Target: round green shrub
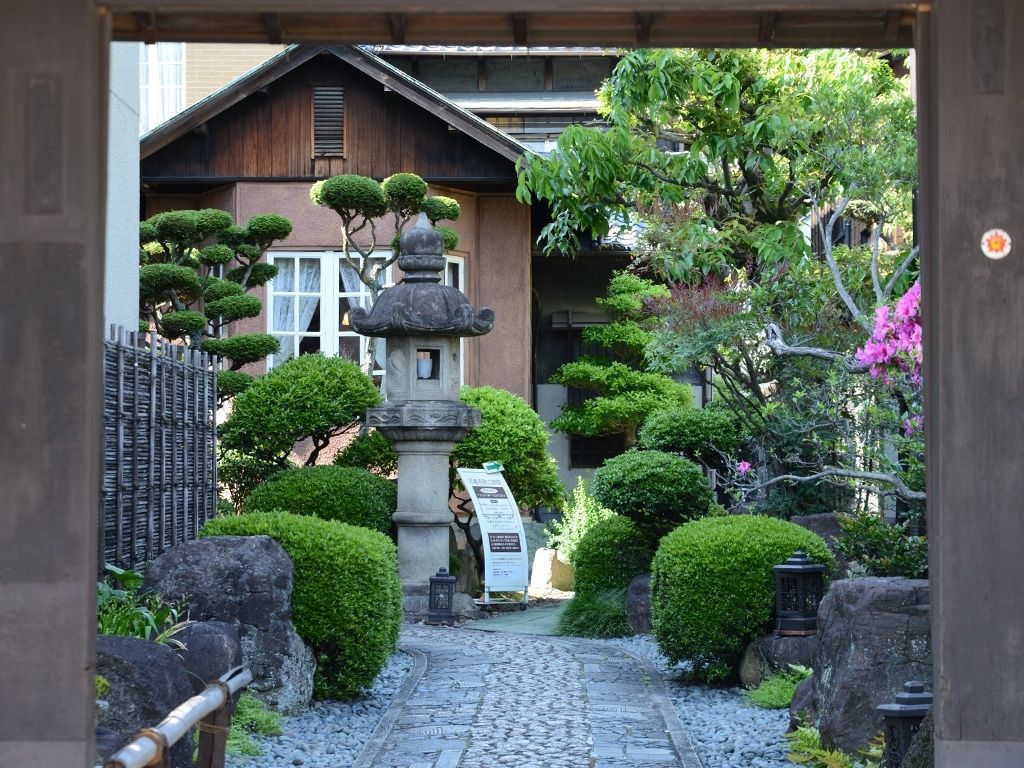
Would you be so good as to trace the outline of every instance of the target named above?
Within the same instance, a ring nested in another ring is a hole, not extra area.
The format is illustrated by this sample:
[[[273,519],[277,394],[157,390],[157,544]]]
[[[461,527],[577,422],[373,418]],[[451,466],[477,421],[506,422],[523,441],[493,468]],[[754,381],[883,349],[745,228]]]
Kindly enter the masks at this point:
[[[771,517],[739,515],[692,520],[663,538],[652,564],[652,625],[659,647],[670,663],[688,662],[696,679],[719,683],[734,677],[744,646],[770,629],[774,614],[775,592],[773,567],[801,550],[818,562],[834,568],[834,558],[821,538],[800,526]]]
[[[228,246],[221,244],[216,244],[208,246],[200,251],[199,258],[202,263],[209,266],[225,264],[231,261],[234,257],[234,251]]]
[[[290,465],[246,455],[237,451],[221,448],[217,462],[217,474],[218,484],[227,492],[236,511],[241,512],[245,501],[255,488],[265,483],[275,475],[289,469]],[[218,376],[218,383],[223,375]]]
[[[504,476],[517,502],[527,507],[542,505],[558,508],[564,503],[564,489],[558,478],[555,461],[548,453],[548,433],[541,419],[523,398],[508,391],[486,387],[462,387],[460,398],[463,402],[481,411],[481,425],[455,446],[452,456],[453,465],[479,469],[487,461],[499,461],[505,466]]]
[[[248,514],[278,510],[295,514],[310,515],[371,529],[387,534],[390,529],[391,517],[395,510],[397,501],[396,483],[359,468],[321,465],[291,469],[275,474],[265,483],[252,490],[244,504],[244,512]]]
[[[379,182],[367,177],[350,173],[331,177],[312,186],[310,196],[315,204],[331,208],[344,218],[355,216],[374,218],[384,215],[387,211],[387,200]]]
[[[297,632],[314,651],[317,663],[314,675],[314,693],[320,699],[348,699],[369,688],[395,649],[402,618],[402,593],[398,576],[396,547],[387,537],[377,532],[328,520],[278,512],[218,517],[207,522],[200,533],[202,537],[225,535],[267,535],[279,542],[294,563],[294,583],[292,595],[292,614]]]
[[[249,277],[244,288],[260,287],[275,277],[278,272],[278,266],[263,262],[259,262],[252,265]],[[239,266],[231,269],[226,273],[225,278],[237,284],[240,284],[248,268],[245,266]]]
[[[402,216],[409,216],[419,211],[421,203],[427,192],[427,183],[419,176],[413,173],[401,172],[385,178],[380,185],[387,201],[388,209],[396,211]]]
[[[454,250],[457,248],[459,241],[459,237],[456,231],[452,228],[441,225],[435,226],[435,230],[442,235],[444,244],[444,251],[449,252]]]
[[[165,312],[160,319],[161,330],[164,336],[170,339],[176,339],[200,331],[206,327],[207,319],[203,313],[188,310]]]
[[[274,241],[286,239],[292,230],[292,224],[290,220],[277,214],[259,214],[251,217],[245,228],[247,239],[261,251],[265,251]]]
[[[740,447],[741,433],[735,418],[723,409],[711,408],[672,408],[652,414],[639,430],[639,445],[645,449],[681,454],[690,459],[711,466],[721,466],[721,454],[732,455]]]
[[[165,291],[173,290],[180,291],[195,291],[199,289],[199,279],[194,269],[174,264],[157,263],[144,265],[140,269],[140,293],[143,298],[162,298]]]
[[[363,417],[367,408],[380,402],[380,394],[370,378],[353,362],[316,354],[293,358],[274,368],[235,398],[231,414],[221,427],[221,446],[269,461],[282,462],[301,439],[310,438],[320,447],[353,422]]]
[[[238,296],[229,296],[207,303],[204,309],[206,316],[210,318],[223,317],[227,320],[235,320],[259,316],[262,309],[262,302],[258,297],[250,295],[242,295]]]
[[[214,277],[209,279],[203,291],[203,297],[208,303],[232,296],[240,296],[244,294],[244,289],[235,282]]]
[[[431,196],[423,199],[420,203],[420,210],[427,215],[429,221],[434,224],[441,220],[448,220],[453,221],[458,220],[461,214],[461,207],[457,201],[452,198],[443,196]]]
[[[712,493],[709,483],[700,467],[691,461],[674,455],[658,451],[640,451],[632,450],[608,460],[594,474],[592,492],[599,503],[617,513],[632,519],[653,545],[661,537],[683,522],[706,514],[712,501]]]
[[[377,429],[359,435],[347,446],[337,454],[334,460],[334,465],[346,467],[355,467],[368,470],[374,474],[386,477],[397,472],[397,452],[389,441]]]
[[[253,383],[255,377],[240,371],[235,371],[227,370],[225,371],[219,371],[217,375],[217,384],[218,398],[225,399],[235,396],[244,391]]]
[[[575,590],[577,594],[589,594],[627,588],[633,577],[649,570],[653,553],[649,540],[631,519],[614,514],[597,521],[581,538],[574,552]]]
[[[280,349],[280,343],[273,335],[258,333],[252,334],[242,334],[227,338],[209,338],[203,341],[203,350],[229,359],[238,366],[264,359],[267,355],[275,353]]]

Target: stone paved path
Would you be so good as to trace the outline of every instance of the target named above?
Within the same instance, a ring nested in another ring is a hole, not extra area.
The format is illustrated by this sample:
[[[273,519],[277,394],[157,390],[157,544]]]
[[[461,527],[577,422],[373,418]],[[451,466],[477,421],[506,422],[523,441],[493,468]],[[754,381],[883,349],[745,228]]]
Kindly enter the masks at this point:
[[[701,766],[669,701],[658,673],[647,663],[611,646],[583,640],[410,625],[403,628],[400,645],[417,659],[414,671],[376,730],[355,768],[661,768],[697,768]]]

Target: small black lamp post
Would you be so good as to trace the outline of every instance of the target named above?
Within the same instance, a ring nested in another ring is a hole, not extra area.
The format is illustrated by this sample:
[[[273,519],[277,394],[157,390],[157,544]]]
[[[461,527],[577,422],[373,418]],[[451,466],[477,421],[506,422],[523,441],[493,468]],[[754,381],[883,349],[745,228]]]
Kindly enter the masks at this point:
[[[879,705],[875,710],[883,717],[885,741],[884,768],[899,768],[925,716],[932,707],[933,695],[925,690],[923,683],[916,681],[905,682],[903,691],[896,695],[894,703]]]
[[[805,552],[798,551],[784,563],[774,566],[776,586],[776,597],[777,635],[806,636],[816,634],[817,628],[817,612],[823,593],[825,566],[811,561]]]
[[[445,568],[440,568],[435,576],[429,577],[429,601],[427,623],[434,624],[452,624],[454,619],[453,608],[456,578],[448,573]]]

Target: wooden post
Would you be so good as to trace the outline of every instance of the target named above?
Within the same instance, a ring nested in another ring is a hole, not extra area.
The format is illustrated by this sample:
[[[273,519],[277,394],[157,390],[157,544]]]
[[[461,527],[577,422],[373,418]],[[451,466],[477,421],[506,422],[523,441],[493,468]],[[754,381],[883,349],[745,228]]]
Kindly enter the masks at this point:
[[[37,0],[3,4],[3,44],[0,48],[0,201],[0,386],[0,692],[0,768],[81,768],[94,762],[95,586],[98,550],[96,516],[102,454],[103,304],[107,97],[108,19],[91,0]]]
[[[219,709],[212,712],[202,719],[198,728],[199,735],[197,768],[224,768],[228,735],[235,706],[235,700],[226,689],[226,703]]]
[[[1018,0],[941,0],[919,29],[927,71],[921,90],[924,127],[922,154],[924,234],[923,314],[925,323],[926,415],[935,694],[936,766],[942,768],[1018,768],[1024,764],[1024,668],[1019,664],[1024,647],[1024,515],[1021,508],[1024,488],[1024,256],[1024,77],[1024,5]],[[1013,239],[1012,251],[1002,259],[987,258],[980,247],[983,233],[994,228],[1004,228]]]

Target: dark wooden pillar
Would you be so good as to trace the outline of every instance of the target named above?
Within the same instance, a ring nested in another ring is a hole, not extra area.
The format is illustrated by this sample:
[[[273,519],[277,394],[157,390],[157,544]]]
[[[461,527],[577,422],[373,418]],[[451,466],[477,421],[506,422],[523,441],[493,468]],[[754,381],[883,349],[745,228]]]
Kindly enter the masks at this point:
[[[93,762],[93,723],[97,493],[99,488],[103,283],[103,255],[108,27],[91,0],[33,0],[4,4],[0,72],[0,310],[0,768],[84,768]]]
[[[932,68],[923,85],[925,172],[924,312],[926,325],[927,413],[933,631],[935,662],[937,765],[942,768],[1021,768],[1024,762],[1024,510],[1024,102],[1024,4],[1016,0],[940,0],[922,27],[925,55]],[[979,247],[984,231],[1002,227],[1015,241],[1007,257],[992,261]]]

